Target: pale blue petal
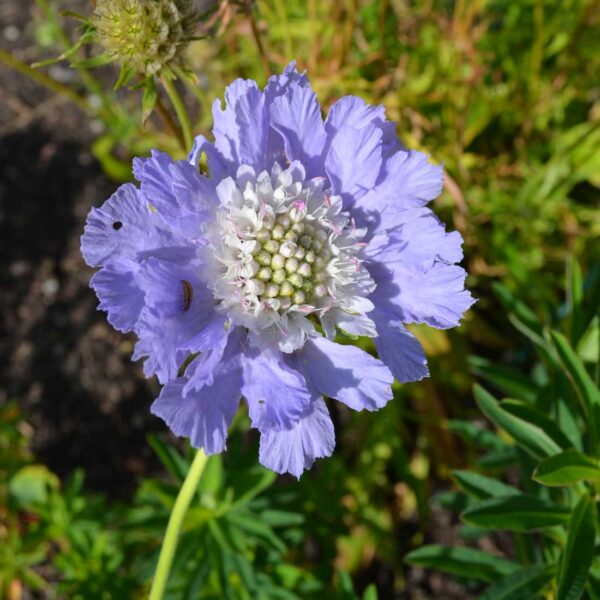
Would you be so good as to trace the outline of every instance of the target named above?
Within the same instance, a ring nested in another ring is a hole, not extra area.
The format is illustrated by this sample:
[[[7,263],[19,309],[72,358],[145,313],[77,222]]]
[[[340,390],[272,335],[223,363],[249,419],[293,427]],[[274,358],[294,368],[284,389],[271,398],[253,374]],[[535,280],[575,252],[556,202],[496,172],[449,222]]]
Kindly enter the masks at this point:
[[[350,126],[342,126],[336,134],[332,141],[325,162],[326,170],[332,185],[333,193],[341,195],[344,201],[344,208],[348,209],[354,205],[358,199],[374,186],[378,178],[382,162],[382,132],[376,125],[372,124],[360,129],[356,129]]]
[[[243,164],[253,167],[257,173],[271,166],[266,164],[266,157],[268,126],[265,109],[265,98],[254,81],[238,79],[227,88],[225,95],[225,109],[218,98],[213,104],[213,109],[215,148],[229,165],[230,175],[235,176],[238,167]]]
[[[248,404],[252,426],[262,430],[272,429],[276,430],[289,429],[298,421],[310,403],[310,394],[303,376],[297,371],[289,367],[283,360],[281,353],[275,350],[259,350],[247,348],[242,358],[244,377],[242,392]]]
[[[402,383],[418,381],[429,375],[426,358],[422,347],[418,340],[413,336],[395,316],[380,309],[375,309],[371,314],[376,323],[379,334],[374,341],[379,357],[390,369],[395,378]]]
[[[309,87],[290,86],[284,94],[274,99],[270,107],[270,123],[283,137],[287,159],[291,162],[295,160],[302,162],[305,167],[308,177],[324,176],[325,172],[322,155],[326,140],[326,136],[319,104],[314,92]]]
[[[434,328],[445,329],[458,326],[463,315],[476,301],[464,287],[466,272],[459,266],[438,262],[426,272],[418,272],[396,268],[394,280],[378,280],[378,287],[370,297],[376,307],[394,311],[398,316],[398,320],[404,323],[426,323]]]
[[[93,276],[89,285],[94,289],[100,301],[98,309],[107,311],[107,320],[117,330],[127,332],[132,330],[138,319],[144,304],[144,294],[136,280],[136,274],[138,270],[138,264],[132,261],[111,261]]]
[[[406,151],[401,150],[386,159],[376,184],[357,201],[353,208],[353,214],[360,225],[372,222],[372,229],[383,228],[389,229],[395,227],[405,219],[404,212],[425,206],[429,202],[441,194],[443,180],[443,167],[431,164],[426,154],[414,150]]]
[[[203,448],[208,455],[222,452],[226,447],[227,430],[236,412],[240,400],[241,372],[238,358],[234,353],[224,357],[215,368],[213,383],[198,390],[191,391],[184,395],[185,378],[180,378],[165,385],[160,395],[151,408],[152,413],[163,419],[176,436],[189,437],[193,448]]]
[[[297,353],[300,365],[307,377],[318,391],[324,395],[339,400],[355,410],[376,410],[384,406],[393,396],[391,386],[394,378],[385,364],[355,346],[342,345],[332,342],[323,337],[313,337]]]
[[[134,170],[136,178],[140,181],[142,194],[146,200],[172,228],[188,238],[194,239],[200,237],[202,224],[213,217],[217,204],[214,183],[200,174],[198,170],[187,161],[174,161],[165,153],[153,151],[151,158],[134,160]]]
[[[143,256],[161,253],[170,248],[189,258],[193,250],[189,243],[170,229],[159,214],[151,211],[138,189],[131,184],[124,184],[99,208],[94,208],[89,212],[81,242],[81,251],[88,265],[94,267],[101,266],[109,260],[122,259],[138,259]]]
[[[290,473],[299,479],[303,471],[310,468],[316,459],[330,456],[333,452],[335,445],[335,435],[333,425],[326,406],[322,398],[318,397],[311,401],[310,405],[297,423],[290,430],[266,430],[261,432],[260,442],[259,459],[264,466],[278,473]]]

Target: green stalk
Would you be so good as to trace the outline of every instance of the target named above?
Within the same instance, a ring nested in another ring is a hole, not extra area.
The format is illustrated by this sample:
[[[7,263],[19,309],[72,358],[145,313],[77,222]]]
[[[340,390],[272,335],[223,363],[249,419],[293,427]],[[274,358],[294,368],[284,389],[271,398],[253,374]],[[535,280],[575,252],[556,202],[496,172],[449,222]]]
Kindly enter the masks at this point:
[[[0,62],[4,63],[9,67],[22,74],[39,83],[58,95],[61,95],[67,98],[83,110],[92,114],[95,112],[87,99],[81,96],[68,87],[50,77],[44,73],[31,67],[13,56],[0,47]]]
[[[193,144],[193,136],[191,123],[183,102],[175,86],[174,82],[166,77],[162,77],[161,80],[163,86],[172,104],[179,121],[184,136],[185,146],[184,151],[187,152],[191,151]]]
[[[178,541],[180,531],[189,506],[196,492],[208,458],[201,448],[197,452],[177,497],[170,516],[159,557],[150,593],[149,600],[162,600],[164,594]]]
[[[109,118],[116,118],[117,114],[114,109],[113,103],[109,101],[101,85],[88,69],[79,66],[76,59],[72,65],[80,76],[89,93],[96,95],[100,98],[103,110]],[[45,18],[54,25],[58,34],[61,48],[66,53],[73,45],[69,38],[62,27],[56,13],[46,0],[36,0],[36,2],[44,14]],[[77,52],[74,58],[77,59],[79,52]]]

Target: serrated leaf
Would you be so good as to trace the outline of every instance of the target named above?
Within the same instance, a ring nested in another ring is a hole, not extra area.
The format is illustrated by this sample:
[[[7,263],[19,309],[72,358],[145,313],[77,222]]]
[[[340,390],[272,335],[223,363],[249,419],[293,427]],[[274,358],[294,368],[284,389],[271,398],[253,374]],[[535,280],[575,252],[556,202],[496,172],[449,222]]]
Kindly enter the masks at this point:
[[[482,527],[493,529],[504,529],[523,532],[564,524],[568,521],[570,512],[567,508],[539,498],[522,494],[488,499],[472,504],[461,514],[461,518],[468,523]]]
[[[541,424],[546,425],[545,421],[549,421],[545,416],[526,405],[516,405],[522,414],[515,414],[519,412],[515,407],[515,401],[508,405],[502,405],[481,386],[476,385],[474,390],[477,403],[484,414],[499,427],[507,431],[521,447],[538,460],[560,452],[562,448],[547,432],[546,428]],[[530,420],[522,419],[524,411]],[[570,445],[565,438],[562,442]],[[535,418],[536,424],[530,421]]]
[[[555,567],[547,565],[539,566],[534,566],[525,567],[507,575],[493,584],[488,588],[479,596],[479,600],[533,600],[540,597],[540,593],[543,589],[551,580],[554,575]]]
[[[501,496],[517,495],[521,493],[518,489],[493,478],[488,477],[474,472],[463,470],[454,470],[452,474],[458,485],[464,492],[479,499]]]
[[[561,453],[545,459],[535,470],[532,477],[536,481],[547,486],[565,486],[572,485],[585,480],[592,481],[596,481],[600,480],[600,466],[598,462],[575,450],[568,450]]]
[[[518,569],[519,565],[511,560],[489,554],[480,550],[461,547],[448,547],[435,544],[421,547],[407,554],[405,560],[410,563],[427,568],[434,568],[446,572],[488,582],[494,581]]]
[[[574,509],[569,522],[567,542],[561,557],[556,600],[577,600],[582,596],[588,575],[594,556],[594,546],[596,530],[596,511],[594,502],[587,495],[582,497]]]

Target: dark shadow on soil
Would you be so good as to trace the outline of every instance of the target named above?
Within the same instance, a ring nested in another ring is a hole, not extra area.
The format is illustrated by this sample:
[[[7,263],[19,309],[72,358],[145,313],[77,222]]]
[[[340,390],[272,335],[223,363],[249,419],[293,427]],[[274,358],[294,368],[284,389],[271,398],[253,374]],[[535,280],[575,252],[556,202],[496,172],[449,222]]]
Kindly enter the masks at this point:
[[[84,263],[79,252],[79,240],[86,215],[92,205],[100,205],[117,186],[105,177],[84,147],[56,140],[52,133],[37,124],[0,139],[0,232],[1,248],[0,273],[0,402],[16,398],[34,429],[33,448],[38,458],[61,476],[66,476],[77,467],[85,468],[89,487],[107,492],[112,496],[127,494],[134,489],[136,476],[144,474],[156,464],[145,438],[149,430],[162,430],[161,423],[147,410],[156,390],[142,378],[139,366],[130,362],[132,341],[108,327],[104,314],[96,310],[96,298],[88,286],[91,270]]]

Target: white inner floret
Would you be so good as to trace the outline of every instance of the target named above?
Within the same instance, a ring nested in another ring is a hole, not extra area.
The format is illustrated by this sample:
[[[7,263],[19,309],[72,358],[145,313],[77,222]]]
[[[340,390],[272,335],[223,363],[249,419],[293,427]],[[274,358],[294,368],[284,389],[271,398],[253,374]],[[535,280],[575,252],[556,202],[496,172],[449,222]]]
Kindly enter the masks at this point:
[[[373,323],[364,314],[374,307],[367,297],[376,287],[360,258],[366,231],[355,227],[348,214],[342,211],[342,198],[331,194],[325,178],[305,179],[305,171],[300,162],[294,162],[284,171],[276,162],[270,173],[264,171],[257,175],[251,167],[243,166],[238,169],[236,180],[225,178],[217,188],[222,208],[217,214],[215,224],[208,233],[212,243],[206,253],[206,261],[211,267],[211,284],[221,312],[225,313],[233,324],[245,326],[252,334],[253,341],[259,345],[277,345],[281,351],[290,352],[301,346],[314,328],[313,317],[318,318],[327,335],[333,337],[336,326],[356,334],[376,335]]]

